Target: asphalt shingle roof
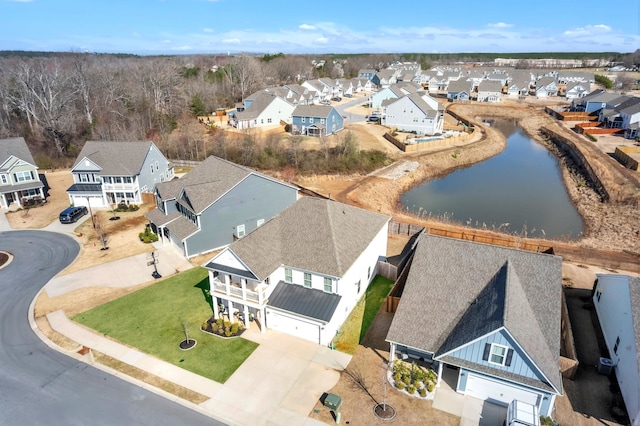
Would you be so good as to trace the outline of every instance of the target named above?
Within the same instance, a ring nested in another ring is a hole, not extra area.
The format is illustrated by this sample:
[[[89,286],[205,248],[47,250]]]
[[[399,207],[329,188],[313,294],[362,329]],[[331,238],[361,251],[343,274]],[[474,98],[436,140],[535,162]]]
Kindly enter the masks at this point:
[[[231,244],[229,248],[261,281],[282,265],[315,272],[332,277],[342,277],[350,267],[367,247],[390,218],[383,215],[330,200],[310,197],[303,197],[278,215],[241,239]]]
[[[15,138],[0,139],[0,166],[8,160],[12,156],[13,156],[29,163],[35,166],[36,164],[23,137],[17,137]]]
[[[507,330],[541,370],[550,383],[538,382],[536,388],[548,389],[550,384],[560,394],[562,385],[558,362],[560,351],[561,258],[553,256],[423,234],[420,237],[402,297],[387,336],[387,340],[440,355],[501,327]],[[491,374],[509,379],[514,379],[494,369]],[[417,325],[416,318],[424,318],[424,324]]]
[[[85,157],[92,161],[101,168],[100,175],[105,176],[134,176],[139,174],[153,142],[149,141],[123,142],[115,141],[87,141],[78,156],[73,166],[74,170]]]

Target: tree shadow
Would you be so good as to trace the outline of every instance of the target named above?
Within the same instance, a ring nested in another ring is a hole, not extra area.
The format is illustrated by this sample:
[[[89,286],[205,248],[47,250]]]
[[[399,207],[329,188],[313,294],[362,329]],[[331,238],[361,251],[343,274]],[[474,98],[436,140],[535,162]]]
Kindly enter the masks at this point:
[[[213,316],[214,313],[213,306],[213,298],[211,295],[210,291],[210,287],[208,277],[205,277],[193,287],[195,288],[199,288],[202,292],[204,298],[206,302],[210,308]]]

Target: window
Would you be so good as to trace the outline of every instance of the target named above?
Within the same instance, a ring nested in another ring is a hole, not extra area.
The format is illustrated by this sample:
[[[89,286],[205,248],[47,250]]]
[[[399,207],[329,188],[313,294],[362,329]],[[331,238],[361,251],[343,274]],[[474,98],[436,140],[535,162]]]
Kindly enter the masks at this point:
[[[121,184],[122,182],[122,178],[120,177],[114,177],[113,179],[115,184]]]
[[[245,234],[245,226],[244,224],[242,225],[238,225],[236,228],[236,234],[238,238],[242,238]]]
[[[5,174],[1,174],[0,176],[0,180],[2,184],[7,184],[8,182],[7,176]]]
[[[257,222],[257,227],[259,227],[264,224],[265,220],[263,219],[258,219]]]
[[[155,169],[156,171],[159,170],[159,165],[158,161],[155,161]]]
[[[617,356],[617,351],[619,346],[620,340],[619,336],[618,336],[615,343],[614,348],[614,352]]]
[[[89,175],[85,174],[80,174],[79,177],[79,181],[83,183],[85,183],[89,182]]]
[[[312,284],[311,279],[311,274],[306,272],[304,274],[304,286],[308,288],[311,288]]]
[[[152,163],[150,166],[150,170],[153,175],[154,172],[154,166]]]
[[[304,123],[306,122],[306,117],[301,117],[301,122]]]
[[[31,171],[21,171],[23,172],[18,172],[14,174],[15,181],[18,182],[22,182],[32,180],[34,179],[33,172]]]
[[[333,291],[332,286],[332,282],[331,278],[325,277],[324,280],[324,291],[330,293]]]
[[[369,279],[371,275],[371,266],[368,267],[367,279]]]
[[[288,283],[292,283],[292,270],[289,268],[285,268],[285,282]]]
[[[361,290],[361,280],[359,280],[356,282],[356,286],[357,294],[359,294]]]
[[[272,123],[272,118],[268,118],[267,121],[268,124]]]
[[[510,349],[506,346],[494,343],[487,343],[486,342],[482,359],[489,362],[491,364],[503,366],[510,366],[512,361],[513,353],[513,349]]]
[[[132,182],[132,178],[130,177],[123,177],[123,179],[124,183],[131,184]]]
[[[602,293],[599,289],[596,293],[596,298],[599,303],[601,296]]]

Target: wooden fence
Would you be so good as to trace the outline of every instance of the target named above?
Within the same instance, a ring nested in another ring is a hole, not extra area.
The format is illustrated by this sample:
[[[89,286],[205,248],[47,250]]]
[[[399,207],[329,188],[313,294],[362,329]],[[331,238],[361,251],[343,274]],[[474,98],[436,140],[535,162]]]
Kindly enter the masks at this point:
[[[561,355],[559,360],[562,376],[572,380],[577,372],[579,362],[577,358],[577,354],[571,325],[564,291],[561,294]]]
[[[391,220],[388,227],[388,235],[404,235],[411,236],[423,231],[425,229],[423,226]]]
[[[529,251],[553,254],[553,247],[549,245],[527,242],[520,237],[500,236],[485,233],[480,230],[466,229],[462,231],[435,227],[428,227],[425,232],[434,235],[493,245],[519,249]]]

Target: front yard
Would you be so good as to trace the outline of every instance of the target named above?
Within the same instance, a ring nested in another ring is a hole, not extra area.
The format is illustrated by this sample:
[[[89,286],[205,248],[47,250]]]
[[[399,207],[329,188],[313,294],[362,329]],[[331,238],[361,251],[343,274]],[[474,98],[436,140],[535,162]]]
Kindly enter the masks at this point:
[[[208,293],[207,271],[202,268],[194,268],[145,288],[85,312],[75,315],[72,319],[107,336],[192,372],[220,383],[224,383],[255,349],[258,344],[239,337],[226,339],[201,332],[200,325],[213,314]],[[184,351],[178,346],[185,338],[183,323],[187,325],[189,338],[197,340],[196,346],[192,349]]]

